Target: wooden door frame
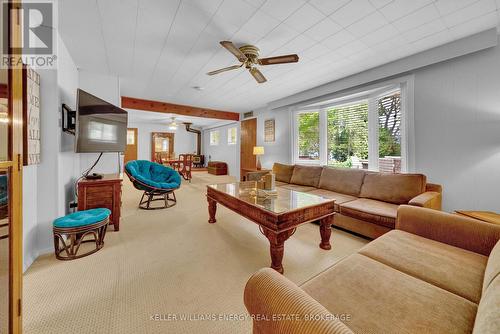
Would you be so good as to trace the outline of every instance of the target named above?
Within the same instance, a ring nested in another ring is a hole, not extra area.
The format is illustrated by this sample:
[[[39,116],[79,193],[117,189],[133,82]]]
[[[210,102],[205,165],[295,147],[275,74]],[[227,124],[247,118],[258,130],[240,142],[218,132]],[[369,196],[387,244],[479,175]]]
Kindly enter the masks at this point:
[[[134,141],[136,149],[136,153],[135,155],[137,160],[138,156],[138,128],[127,128],[127,132],[130,130],[134,131]],[[124,163],[125,165],[128,161],[126,159],[126,151],[123,153],[124,157]],[[128,147],[129,145],[127,144],[126,146]],[[128,134],[127,135],[128,137]],[[126,149],[127,151],[127,148]]]
[[[258,126],[256,117],[252,117],[254,118],[249,118],[241,121],[240,124],[240,180],[242,180],[244,175],[242,174],[246,171],[243,170],[252,169],[256,169],[256,158],[253,154],[252,150],[250,154],[253,156],[253,164],[251,165],[243,165],[244,144],[245,145],[246,145],[245,141],[243,137],[246,131],[244,124],[246,122],[255,122],[255,141],[252,145],[252,149],[253,151],[253,146],[256,146],[257,142],[257,126]]]
[[[154,150],[155,144],[155,139],[156,137],[165,138],[169,138],[169,149],[170,153],[175,151],[174,150],[174,144],[175,134],[170,132],[152,132],[151,135],[151,161],[155,162],[155,148]]]
[[[9,333],[22,333],[22,257],[23,253],[22,234],[22,177],[23,155],[23,103],[22,64],[15,62],[8,72],[8,97],[9,103],[8,107],[10,119],[9,126],[9,160],[0,162],[0,168],[9,169],[10,173],[9,178],[9,253],[10,270],[9,277]],[[18,20],[10,20],[11,16],[8,14],[9,24],[9,38],[8,45],[20,45],[21,41],[21,14]],[[9,7],[19,6],[21,0],[9,0]]]

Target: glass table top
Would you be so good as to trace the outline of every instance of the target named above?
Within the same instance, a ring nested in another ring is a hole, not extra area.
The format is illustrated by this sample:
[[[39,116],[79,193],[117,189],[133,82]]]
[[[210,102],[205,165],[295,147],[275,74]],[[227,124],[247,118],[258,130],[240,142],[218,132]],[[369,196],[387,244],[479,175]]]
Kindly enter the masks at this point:
[[[277,195],[265,197],[257,197],[256,181],[248,181],[246,182],[241,182],[207,185],[209,187],[250,204],[274,213],[278,214],[325,203],[335,201],[332,199],[328,199],[315,195],[283,188],[279,187],[276,187]]]

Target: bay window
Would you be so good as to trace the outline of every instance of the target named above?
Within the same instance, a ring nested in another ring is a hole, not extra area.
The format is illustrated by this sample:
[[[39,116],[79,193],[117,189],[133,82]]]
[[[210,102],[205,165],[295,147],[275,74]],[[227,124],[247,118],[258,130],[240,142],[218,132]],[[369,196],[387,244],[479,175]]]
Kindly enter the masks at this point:
[[[406,85],[393,85],[388,87],[373,89],[366,92],[360,92],[340,98],[309,105],[294,111],[293,124],[293,157],[294,163],[326,165],[337,167],[364,169],[384,172],[397,173],[408,171],[408,140],[405,134],[409,133],[407,122],[410,117],[405,117],[405,112],[408,108],[405,103]]]

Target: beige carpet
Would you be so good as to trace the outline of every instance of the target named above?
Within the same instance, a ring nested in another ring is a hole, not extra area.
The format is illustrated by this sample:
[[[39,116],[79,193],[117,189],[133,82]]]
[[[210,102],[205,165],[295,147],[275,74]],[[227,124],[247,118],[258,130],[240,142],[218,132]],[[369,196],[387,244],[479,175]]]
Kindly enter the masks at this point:
[[[253,272],[270,264],[267,239],[260,234],[257,225],[220,206],[217,212],[217,224],[207,224],[208,215],[205,194],[206,184],[231,181],[231,177],[210,175],[204,172],[194,173],[193,183],[184,183],[177,193],[178,204],[173,208],[155,211],[144,211],[136,208],[141,192],[135,190],[127,180],[124,185],[121,231],[107,233],[104,249],[90,256],[69,262],[57,261],[53,255],[41,256],[26,272],[24,282],[24,333],[251,333],[251,320],[208,320],[203,317],[216,315],[244,317],[246,313],[242,300],[244,285]],[[299,284],[363,246],[368,241],[335,229],[332,234],[332,250],[324,251],[319,248],[320,235],[317,225],[305,224],[285,243],[284,275]],[[161,315],[162,321],[150,320],[152,315]]]

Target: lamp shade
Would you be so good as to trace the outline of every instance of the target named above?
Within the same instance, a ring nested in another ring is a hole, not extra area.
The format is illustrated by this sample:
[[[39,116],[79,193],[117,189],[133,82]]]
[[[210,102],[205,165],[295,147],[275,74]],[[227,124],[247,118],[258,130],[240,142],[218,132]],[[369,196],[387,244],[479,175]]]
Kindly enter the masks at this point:
[[[260,146],[255,146],[253,149],[253,155],[263,155],[264,153],[264,147]]]

